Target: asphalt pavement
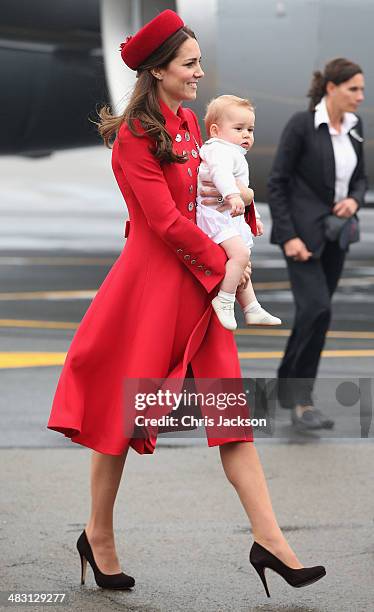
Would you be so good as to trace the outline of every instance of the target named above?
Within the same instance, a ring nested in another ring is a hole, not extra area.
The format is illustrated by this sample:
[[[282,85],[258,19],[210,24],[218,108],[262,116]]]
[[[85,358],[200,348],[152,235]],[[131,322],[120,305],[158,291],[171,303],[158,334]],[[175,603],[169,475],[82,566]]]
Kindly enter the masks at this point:
[[[217,448],[208,448],[202,430],[180,437],[161,436],[154,455],[142,456],[130,451],[116,506],[117,548],[125,571],[136,577],[136,587],[129,593],[104,592],[95,586],[90,568],[86,586],[80,587],[80,560],[74,544],[86,521],[89,508],[89,451],[46,429],[52,398],[65,355],[77,326],[99,286],[123,248],[122,230],[127,213],[110,168],[109,153],[103,149],[82,149],[38,161],[9,158],[1,159],[0,244],[0,405],[2,420],[0,435],[1,482],[0,521],[1,564],[0,575],[0,609],[5,608],[6,592],[41,592],[66,593],[65,600],[74,610],[173,611],[328,611],[367,612],[374,601],[373,529],[374,525],[372,384],[374,365],[374,259],[373,254],[374,210],[362,210],[362,242],[352,247],[334,303],[334,314],[321,365],[316,400],[335,421],[334,430],[306,435],[293,431],[289,412],[274,405],[270,430],[255,435],[279,523],[304,565],[325,564],[328,574],[323,580],[302,589],[293,589],[272,572],[267,575],[272,598],[268,600],[258,577],[247,561],[252,538],[248,522],[234,490],[224,477]],[[284,321],[278,330],[244,329],[241,315],[236,337],[244,378],[267,379],[273,378],[292,324],[293,306],[285,267],[278,248],[268,243],[269,217],[267,206],[259,204],[267,235],[257,240],[253,253],[253,282],[260,302]],[[34,610],[44,610],[47,605],[33,604]],[[62,604],[47,604],[57,610]]]

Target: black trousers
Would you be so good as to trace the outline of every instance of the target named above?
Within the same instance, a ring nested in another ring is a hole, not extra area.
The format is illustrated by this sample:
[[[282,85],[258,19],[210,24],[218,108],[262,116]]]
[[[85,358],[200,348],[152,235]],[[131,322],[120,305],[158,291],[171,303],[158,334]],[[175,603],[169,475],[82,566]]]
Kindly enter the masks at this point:
[[[336,288],[343,269],[346,251],[341,250],[337,242],[327,242],[319,259],[310,259],[305,262],[299,262],[285,256],[296,309],[292,332],[289,338],[283,359],[278,370],[279,386],[280,391],[279,396],[281,405],[286,408],[291,408],[299,403],[305,405],[312,404],[312,393],[321,355],[331,318],[331,300]],[[283,379],[292,379],[287,382]]]

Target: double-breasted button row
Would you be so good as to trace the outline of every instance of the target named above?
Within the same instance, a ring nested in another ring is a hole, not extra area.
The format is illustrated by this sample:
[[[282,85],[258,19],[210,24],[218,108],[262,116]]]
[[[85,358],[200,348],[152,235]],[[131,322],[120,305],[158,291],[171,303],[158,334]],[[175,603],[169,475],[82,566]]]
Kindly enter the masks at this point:
[[[194,149],[193,149],[190,151],[182,150],[182,155],[185,156],[189,157],[189,153],[191,153],[192,157],[196,159],[197,159],[198,155],[198,152]]]
[[[175,141],[177,142],[181,142],[182,140],[182,135],[179,133],[177,133],[175,137]],[[190,136],[189,132],[186,131],[184,136],[186,141],[190,141]]]

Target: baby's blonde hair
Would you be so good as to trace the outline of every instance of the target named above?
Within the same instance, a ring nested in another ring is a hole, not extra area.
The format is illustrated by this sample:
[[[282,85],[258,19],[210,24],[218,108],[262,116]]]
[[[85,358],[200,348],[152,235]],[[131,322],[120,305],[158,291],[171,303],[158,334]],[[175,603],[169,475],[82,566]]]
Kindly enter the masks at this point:
[[[206,113],[204,119],[207,135],[210,136],[210,126],[215,123],[218,124],[224,114],[225,111],[228,107],[233,105],[247,108],[254,113],[254,105],[249,99],[245,99],[234,95],[221,95],[211,100],[206,107]]]

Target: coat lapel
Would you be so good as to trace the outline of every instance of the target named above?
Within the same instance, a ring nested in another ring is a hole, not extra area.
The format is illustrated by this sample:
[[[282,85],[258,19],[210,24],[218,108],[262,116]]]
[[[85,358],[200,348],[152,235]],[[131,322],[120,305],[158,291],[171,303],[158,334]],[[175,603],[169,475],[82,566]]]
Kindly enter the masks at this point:
[[[355,126],[348,134],[349,137],[355,152],[357,156],[357,163],[351,179],[350,185],[354,179],[355,180],[356,176],[359,171],[360,165],[360,161],[362,153],[362,145],[363,139],[357,131]]]
[[[354,127],[348,134],[351,142],[358,158],[359,158],[361,151],[361,144],[364,140],[360,141],[358,139],[359,135],[355,129]],[[355,136],[353,136],[351,132],[354,132]]]

